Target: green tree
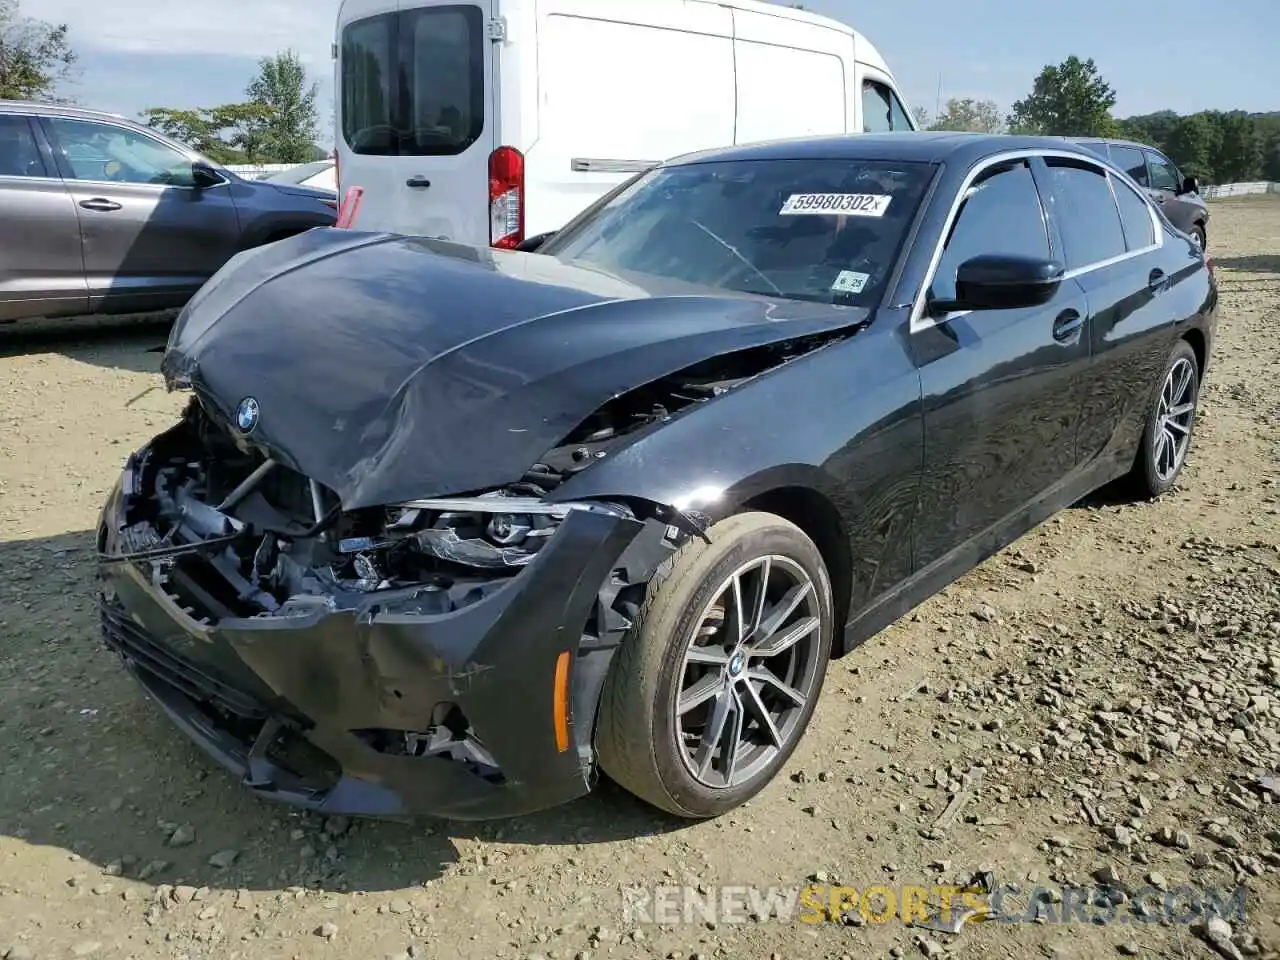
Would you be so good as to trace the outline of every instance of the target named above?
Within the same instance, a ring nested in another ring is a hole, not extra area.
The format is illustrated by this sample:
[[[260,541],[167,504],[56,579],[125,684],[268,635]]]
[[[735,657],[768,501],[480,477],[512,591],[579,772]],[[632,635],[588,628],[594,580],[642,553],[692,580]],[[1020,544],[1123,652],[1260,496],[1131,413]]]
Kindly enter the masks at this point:
[[[938,131],[998,133],[1004,129],[1004,122],[999,109],[995,102],[988,100],[979,100],[972,98],[949,98],[946,103],[944,110],[928,125],[928,129]]]
[[[1075,136],[1111,136],[1117,131],[1110,112],[1116,101],[1115,91],[1100,75],[1093,59],[1082,60],[1072,54],[1059,65],[1046,65],[1035,80],[1032,91],[1027,97],[1014,103],[1007,124],[1013,131],[1046,135]]]
[[[71,76],[76,56],[69,43],[69,27],[65,24],[52,24],[22,16],[16,0],[0,0],[0,99],[31,100],[54,100],[57,88]]]
[[[269,111],[264,105],[256,103],[225,104],[211,108],[182,109],[155,107],[144,110],[143,115],[148,125],[185,144],[218,163],[232,163],[258,160],[262,151],[262,133],[269,116]]]
[[[1161,110],[1153,113],[1131,117],[1118,122],[1123,130],[1134,130],[1145,131],[1151,139],[1143,141],[1164,150],[1172,130],[1180,118],[1176,112],[1171,110]],[[1131,139],[1139,139],[1126,133],[1123,134]]]
[[[1143,122],[1141,118],[1124,118],[1116,121],[1117,135],[1121,138],[1155,147],[1163,150],[1163,143]]]
[[[927,110],[921,105],[916,105],[910,110],[917,129],[924,130],[928,128],[930,123],[930,116]]]
[[[1218,130],[1208,114],[1201,113],[1180,117],[1174,125],[1164,146],[1169,156],[1184,172],[1198,177],[1205,182],[1220,182],[1215,178],[1214,160],[1218,145]]]
[[[259,61],[259,72],[246,90],[249,100],[266,108],[265,119],[260,129],[254,130],[253,153],[261,153],[262,158],[284,163],[306,161],[312,157],[318,133],[318,84],[308,79],[306,70],[295,50],[289,50]]]
[[[1225,183],[1253,181],[1262,173],[1262,146],[1253,117],[1243,111],[1233,111],[1219,116],[1217,125],[1219,138],[1217,154],[1214,164],[1215,174],[1219,182]]]

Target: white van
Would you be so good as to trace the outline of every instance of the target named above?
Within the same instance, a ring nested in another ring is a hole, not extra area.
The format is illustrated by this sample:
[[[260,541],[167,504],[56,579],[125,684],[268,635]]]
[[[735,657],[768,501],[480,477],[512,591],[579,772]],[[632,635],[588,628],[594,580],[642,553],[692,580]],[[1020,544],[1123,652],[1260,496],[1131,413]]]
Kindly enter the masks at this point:
[[[750,0],[342,0],[334,43],[339,190],[358,185],[365,192],[354,227],[511,248],[527,237],[557,229],[610,188],[654,163],[694,150],[796,136],[913,129],[914,125],[887,65],[868,40],[843,24],[804,11]]]

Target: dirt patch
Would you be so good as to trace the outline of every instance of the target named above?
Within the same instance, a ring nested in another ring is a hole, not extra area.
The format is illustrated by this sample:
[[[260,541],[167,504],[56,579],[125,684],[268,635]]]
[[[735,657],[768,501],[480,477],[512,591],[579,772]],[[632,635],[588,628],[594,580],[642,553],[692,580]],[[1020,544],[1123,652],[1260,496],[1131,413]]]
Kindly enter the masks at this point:
[[[92,531],[97,511],[127,452],[173,419],[182,401],[155,388],[164,326],[105,323],[0,330],[0,906],[0,956],[21,957],[576,957],[821,957],[949,954],[960,958],[1275,955],[1280,943],[1280,797],[1258,785],[1280,767],[1280,199],[1214,204],[1210,244],[1222,284],[1222,319],[1193,456],[1180,488],[1153,506],[1121,506],[1099,496],[1039,528],[834,666],[812,729],[781,780],[735,815],[697,826],[673,823],[607,786],[592,798],[543,815],[499,823],[356,824],[295,814],[249,797],[183,740],[99,645],[92,611]],[[925,888],[965,882],[1019,885],[1004,901],[1005,915],[1030,920],[1033,890],[1044,888],[1040,922],[969,924],[957,936],[846,912],[843,924],[754,919],[653,925],[624,916],[622,887],[687,884],[711,893],[721,884],[792,888],[808,883]],[[1245,918],[1204,932],[1189,914],[1208,888],[1228,899],[1243,890]],[[1165,890],[1177,917],[1163,915]]]

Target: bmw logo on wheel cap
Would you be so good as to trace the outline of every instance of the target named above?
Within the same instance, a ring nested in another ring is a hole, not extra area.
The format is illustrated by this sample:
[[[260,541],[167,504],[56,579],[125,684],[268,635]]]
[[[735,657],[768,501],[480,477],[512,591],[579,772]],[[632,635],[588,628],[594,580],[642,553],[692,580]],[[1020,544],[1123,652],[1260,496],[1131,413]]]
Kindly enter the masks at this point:
[[[259,403],[254,397],[245,397],[239,404],[236,411],[236,423],[240,432],[247,435],[253,431],[258,424],[260,416],[260,408]]]

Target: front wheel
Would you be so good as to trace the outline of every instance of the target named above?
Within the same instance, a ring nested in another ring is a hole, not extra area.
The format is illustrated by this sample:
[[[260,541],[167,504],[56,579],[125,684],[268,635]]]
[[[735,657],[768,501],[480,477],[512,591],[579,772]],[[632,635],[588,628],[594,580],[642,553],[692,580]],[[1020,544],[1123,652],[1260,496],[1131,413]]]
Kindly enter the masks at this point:
[[[769,783],[790,756],[807,727],[823,684],[833,636],[833,603],[828,573],[816,545],[797,526],[773,514],[750,512],[729,517],[707,531],[711,544],[691,538],[656,572],[636,622],[619,650],[603,692],[596,737],[600,766],[614,781],[649,803],[679,816],[696,819],[716,816],[742,804]]]
[[[1198,223],[1192,225],[1189,234],[1198,249],[1205,250],[1207,245],[1207,238],[1205,229],[1203,225]]]
[[[1139,495],[1146,499],[1152,499],[1163,494],[1173,486],[1185,464],[1190,447],[1196,418],[1199,390],[1199,366],[1194,352],[1186,341],[1180,339],[1164,366],[1158,390],[1149,413],[1132,479]]]

